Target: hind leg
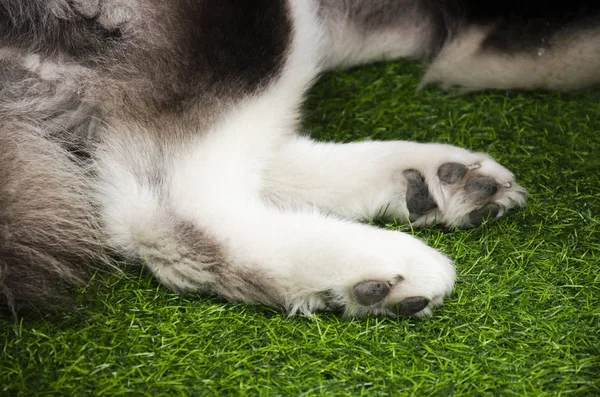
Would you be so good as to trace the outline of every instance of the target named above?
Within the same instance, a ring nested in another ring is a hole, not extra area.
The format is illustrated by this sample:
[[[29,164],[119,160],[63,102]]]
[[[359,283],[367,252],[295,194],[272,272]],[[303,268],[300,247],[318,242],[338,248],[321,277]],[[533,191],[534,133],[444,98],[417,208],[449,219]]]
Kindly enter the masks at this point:
[[[548,7],[533,7],[526,2],[495,3],[479,2],[428,2],[416,0],[319,0],[320,14],[327,29],[327,47],[324,53],[326,67],[330,68],[351,66],[367,62],[401,58],[427,60],[429,64],[421,86],[436,85],[446,90],[470,91],[486,89],[534,89],[573,90],[600,83],[600,29],[597,22],[600,13],[600,6],[595,3],[562,3]]]
[[[430,58],[439,48],[445,39],[446,29],[440,22],[441,17],[437,11],[423,2],[414,0],[403,1],[395,0],[372,1],[368,0],[319,0],[319,13],[326,29],[326,45],[323,54],[326,68],[347,67],[375,61],[401,58],[416,59]]]

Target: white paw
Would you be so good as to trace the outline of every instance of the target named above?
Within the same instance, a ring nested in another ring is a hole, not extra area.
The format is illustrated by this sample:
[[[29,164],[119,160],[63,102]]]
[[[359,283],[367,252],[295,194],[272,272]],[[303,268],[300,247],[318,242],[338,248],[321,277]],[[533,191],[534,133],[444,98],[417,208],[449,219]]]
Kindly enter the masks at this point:
[[[387,316],[410,315],[421,317],[431,315],[432,309],[442,304],[445,297],[449,295],[452,291],[456,277],[454,266],[449,259],[437,251],[411,236],[395,232],[389,232],[385,242],[389,247],[380,251],[379,261],[365,264],[365,271],[357,278],[352,279],[330,291],[330,303],[334,307],[341,308],[346,316],[383,315]]]
[[[485,154],[475,153],[456,147],[438,144],[439,155],[431,157],[418,169],[410,169],[402,171],[407,183],[406,202],[411,221],[417,226],[423,226],[439,223],[452,227],[461,228],[479,226],[484,220],[502,217],[510,209],[524,206],[526,201],[526,190],[517,184],[512,173]]]

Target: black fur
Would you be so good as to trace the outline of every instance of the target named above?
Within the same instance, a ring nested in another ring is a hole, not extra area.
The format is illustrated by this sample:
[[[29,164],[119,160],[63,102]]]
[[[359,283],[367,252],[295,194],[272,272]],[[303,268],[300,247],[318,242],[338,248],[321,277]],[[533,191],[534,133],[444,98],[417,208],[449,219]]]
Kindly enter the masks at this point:
[[[213,1],[176,0],[170,6],[160,5],[172,19],[164,28],[170,31],[170,44],[159,52],[154,49],[146,50],[144,36],[134,39],[143,43],[126,56],[132,67],[129,73],[133,79],[144,74],[151,85],[142,89],[141,96],[146,97],[155,111],[161,113],[168,112],[177,114],[186,110],[190,102],[204,102],[208,113],[213,110],[210,103],[217,97],[220,101],[233,99],[259,90],[281,71],[291,38],[291,21],[285,0],[258,0],[250,2],[239,0]],[[116,64],[125,61],[116,57]],[[136,95],[133,101],[139,101]]]
[[[291,36],[291,27],[286,2],[282,0],[257,0],[249,2],[242,0],[230,0],[226,1],[206,1],[196,2],[190,1],[181,8],[181,20],[188,25],[185,30],[189,35],[188,39],[192,72],[202,76],[210,76],[210,85],[219,90],[233,83],[241,85],[243,92],[253,92],[268,81],[273,76],[277,76],[283,64]]]

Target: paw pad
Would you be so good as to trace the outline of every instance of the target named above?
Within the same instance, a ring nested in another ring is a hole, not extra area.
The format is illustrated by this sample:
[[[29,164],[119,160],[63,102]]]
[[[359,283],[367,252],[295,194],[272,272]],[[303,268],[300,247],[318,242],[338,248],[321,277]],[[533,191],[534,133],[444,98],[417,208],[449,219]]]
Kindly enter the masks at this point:
[[[380,302],[388,295],[391,288],[390,284],[386,282],[382,281],[376,281],[372,280],[370,281],[366,281],[359,283],[354,287],[353,291],[356,302],[364,306],[370,306]]]
[[[355,285],[353,289],[354,300],[362,306],[373,306],[383,301],[389,294],[394,282],[390,282],[374,280],[370,280],[361,282]],[[426,308],[429,304],[430,300],[421,296],[416,296],[407,298],[399,302],[389,305],[387,308],[397,315],[409,315],[414,314]],[[400,281],[400,277],[395,281]]]
[[[469,195],[470,201],[476,202],[480,202],[488,199],[496,194],[498,190],[499,186],[495,179],[489,177],[483,176],[475,176],[466,182],[464,189]]]
[[[485,219],[493,219],[503,215],[508,209],[524,205],[525,201],[525,190],[514,182],[512,175],[505,169],[488,158],[484,158],[469,163],[447,162],[440,165],[432,175],[427,170],[419,171],[415,169],[409,169],[402,172],[406,180],[406,205],[410,220],[418,226],[440,222],[452,227],[471,227],[481,225]]]
[[[407,180],[407,189],[406,202],[411,218],[425,214],[437,208],[437,205],[434,199],[430,193],[427,185],[423,176],[419,171],[412,169],[408,169],[403,172],[403,174]]]
[[[411,315],[419,312],[427,307],[430,301],[426,297],[416,296],[407,298],[397,303],[391,307],[392,311],[399,315]]]
[[[496,218],[499,213],[500,209],[500,205],[492,203],[480,208],[473,211],[469,214],[469,220],[473,226],[480,226],[484,220]]]
[[[446,184],[454,184],[460,180],[466,175],[469,170],[468,166],[458,163],[450,162],[442,165],[438,170],[437,174],[440,181]]]

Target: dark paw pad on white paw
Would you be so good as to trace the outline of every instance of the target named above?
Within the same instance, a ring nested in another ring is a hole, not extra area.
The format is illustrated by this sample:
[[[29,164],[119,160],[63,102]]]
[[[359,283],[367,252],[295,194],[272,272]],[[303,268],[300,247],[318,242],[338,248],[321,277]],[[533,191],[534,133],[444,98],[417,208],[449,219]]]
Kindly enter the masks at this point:
[[[380,302],[387,296],[391,288],[390,284],[383,281],[378,281],[372,280],[358,283],[353,289],[354,297],[357,303],[364,306],[370,306]]]
[[[465,185],[465,190],[468,194],[471,201],[475,202],[479,202],[484,201],[492,197],[498,192],[499,186],[496,180],[492,178],[484,176],[475,176],[468,181]]]
[[[481,208],[477,209],[473,211],[469,214],[469,220],[473,226],[479,226],[486,220],[492,219],[496,218],[500,210],[500,206],[494,203],[490,203]]]
[[[469,168],[463,164],[451,162],[450,163],[446,163],[440,166],[437,173],[438,177],[440,181],[446,184],[454,184],[461,180],[467,173]]]
[[[495,195],[499,189],[499,184],[495,179],[487,176],[477,175],[472,174],[468,176],[469,171],[480,168],[480,164],[475,164],[468,166],[458,163],[449,162],[441,165],[438,170],[437,175],[441,182],[448,185],[454,185],[464,180],[464,190],[468,195],[469,202],[484,202]]]
[[[487,219],[493,219],[504,215],[508,210],[525,205],[525,190],[513,181],[513,177],[511,173],[497,164],[490,163],[479,163],[463,164],[456,162],[447,162],[438,166],[435,177],[426,179],[420,171],[413,169],[404,170],[403,174],[406,179],[406,207],[408,211],[410,221],[419,226],[425,226],[441,221],[444,225],[454,228],[466,228],[479,226]],[[438,207],[436,200],[441,200]]]
[[[419,296],[411,297],[402,300],[389,308],[398,315],[411,315],[419,312],[427,307],[429,303],[429,299]]]
[[[392,287],[391,283],[384,281],[371,280],[361,282],[355,285],[353,289],[354,300],[361,305],[366,306],[370,306],[375,305],[383,301],[389,294]],[[388,308],[397,315],[411,315],[419,312],[427,307],[429,303],[429,299],[419,296],[407,298],[399,302],[392,304]]]
[[[411,219],[415,219],[437,208],[437,205],[429,191],[428,187],[423,176],[419,171],[413,169],[409,169],[402,172],[407,180],[407,184],[406,203]]]

